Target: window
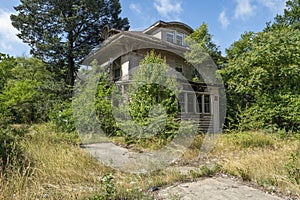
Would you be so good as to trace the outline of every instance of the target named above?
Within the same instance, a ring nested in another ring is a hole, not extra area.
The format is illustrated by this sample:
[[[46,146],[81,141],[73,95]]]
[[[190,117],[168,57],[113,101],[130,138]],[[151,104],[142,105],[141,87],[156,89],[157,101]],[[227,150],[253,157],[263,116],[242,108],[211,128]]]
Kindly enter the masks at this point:
[[[179,33],[176,33],[176,44],[181,45],[183,45],[183,34]]]
[[[173,32],[171,31],[167,32],[166,33],[166,40],[169,42],[179,45],[183,46],[185,44],[184,41],[184,34],[176,31]]]
[[[196,106],[196,112],[198,113],[202,113],[203,109],[202,110],[203,104],[202,105],[203,98],[202,100],[203,95],[198,93],[196,93],[198,106]]]
[[[178,101],[178,106],[181,112],[190,113],[196,113],[200,114],[201,113],[206,114],[210,114],[211,112],[211,96],[208,94],[188,92],[182,92],[184,93],[180,93]]]
[[[183,71],[182,66],[179,66],[175,68],[177,72],[178,72],[182,73]]]
[[[204,113],[210,113],[210,95],[204,95]]]
[[[120,79],[122,75],[121,64],[121,57],[120,57],[114,61],[113,62],[113,74],[114,80],[118,80]]]
[[[173,43],[174,43],[174,33],[172,32],[167,32],[167,41]]]
[[[194,99],[194,93],[187,93],[187,98],[188,96],[187,100],[187,104],[189,106],[187,106],[189,114],[190,113],[194,113],[195,112],[194,107],[195,109],[194,104],[195,100]]]
[[[185,93],[180,93],[178,96],[178,108],[180,112],[185,112]]]
[[[114,77],[115,79],[119,79],[121,76],[121,68],[116,68],[114,71]]]

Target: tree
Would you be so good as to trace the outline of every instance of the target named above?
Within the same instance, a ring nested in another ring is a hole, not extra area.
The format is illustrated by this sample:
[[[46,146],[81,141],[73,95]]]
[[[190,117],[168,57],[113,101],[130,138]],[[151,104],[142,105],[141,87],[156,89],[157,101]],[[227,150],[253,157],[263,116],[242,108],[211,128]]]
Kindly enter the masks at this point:
[[[62,87],[58,82],[53,80],[51,72],[46,69],[46,64],[36,58],[15,58],[10,64],[9,68],[10,70],[0,93],[0,113],[11,118],[16,123],[29,123],[47,120],[49,111],[52,109],[54,102],[58,100],[61,93],[64,92],[59,91]],[[3,69],[2,66],[6,67],[8,63],[0,62],[0,69]]]
[[[234,42],[230,47],[226,49],[226,58],[229,59],[233,59],[238,56],[244,53],[251,51],[251,43],[255,35],[255,33],[250,31],[251,32],[247,32],[241,35],[241,38],[237,41]]]
[[[52,68],[51,70],[64,77],[67,85],[74,86],[74,82],[79,66],[75,64],[89,53],[94,47],[100,43],[100,38],[102,27],[108,25],[114,28],[126,30],[129,28],[128,18],[119,18],[121,10],[119,0],[63,0],[59,1],[53,0],[21,0],[21,4],[14,9],[18,12],[16,15],[11,15],[12,25],[21,32],[17,36],[31,47],[30,53],[46,62],[51,64]]]
[[[274,26],[290,26],[293,28],[300,29],[300,0],[287,0],[286,3],[286,7],[284,10],[284,14],[282,15],[278,15],[275,17],[275,21]]]
[[[133,71],[132,83],[127,90],[128,96],[126,101],[121,100],[117,108],[116,122],[119,127],[128,138],[141,139],[152,137],[156,137],[164,140],[172,138],[176,133],[175,129],[179,126],[175,123],[175,118],[178,113],[178,106],[176,98],[176,78],[171,76],[164,57],[163,59],[160,54],[156,54],[152,49],[144,58],[137,69]]]
[[[176,86],[176,81],[174,78],[168,77],[168,70],[166,60],[165,58],[162,58],[160,54],[156,54],[152,49],[141,62],[139,68],[133,75],[133,86],[134,90],[130,93],[131,101],[130,103],[131,107],[131,114],[133,118],[137,121],[144,121],[148,116],[152,106],[160,104],[166,109],[167,114],[173,117],[177,114],[178,110],[177,103],[175,96],[175,91],[170,91],[170,88],[175,90]],[[167,89],[165,86],[171,87]]]
[[[12,68],[16,65],[16,59],[8,55],[7,55],[0,53],[0,94],[6,84],[8,79],[11,78],[12,74],[11,73]]]
[[[211,35],[208,31],[208,26],[206,23],[202,23],[200,27],[195,30],[188,38],[190,38],[196,42],[196,43],[200,44],[202,48],[206,51],[213,60],[218,67],[220,69],[224,61],[224,57],[221,54],[221,52],[219,48],[212,40],[213,35]]]
[[[281,28],[258,33],[253,36],[252,34],[244,35],[241,40],[233,45],[229,51],[230,53],[226,67],[221,72],[223,78],[227,85],[227,98],[236,100],[229,101],[231,110],[233,108],[235,112],[231,112],[233,118],[237,119],[239,110],[241,114],[240,119],[241,125],[247,128],[263,128],[270,127],[291,130],[300,130],[300,124],[299,116],[300,108],[300,91],[298,86],[300,78],[300,31],[289,27]],[[246,44],[243,48],[238,47],[241,44]],[[242,51],[234,51],[237,49],[245,49]]]

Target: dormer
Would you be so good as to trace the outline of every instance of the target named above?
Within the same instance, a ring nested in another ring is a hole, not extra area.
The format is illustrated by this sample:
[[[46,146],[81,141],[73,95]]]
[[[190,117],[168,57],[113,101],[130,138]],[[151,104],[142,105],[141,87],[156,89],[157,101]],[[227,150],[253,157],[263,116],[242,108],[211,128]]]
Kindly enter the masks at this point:
[[[158,21],[151,26],[142,32],[145,34],[147,34],[157,38],[161,40],[175,44],[182,46],[186,46],[185,42],[185,37],[193,32],[193,29],[187,25],[183,23],[179,22],[168,22]]]
[[[109,25],[107,25],[103,27],[101,36],[100,38],[102,42],[112,36],[121,32],[123,31],[114,28],[110,28]]]

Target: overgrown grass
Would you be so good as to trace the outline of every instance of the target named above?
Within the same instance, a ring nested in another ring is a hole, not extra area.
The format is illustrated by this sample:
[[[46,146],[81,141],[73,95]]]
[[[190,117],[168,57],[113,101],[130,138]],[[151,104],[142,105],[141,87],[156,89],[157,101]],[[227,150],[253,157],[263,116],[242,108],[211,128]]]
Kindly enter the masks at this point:
[[[183,155],[181,159],[173,166],[167,169],[146,174],[130,174],[117,171],[103,165],[79,147],[79,142],[77,137],[56,132],[52,125],[33,125],[19,144],[24,153],[25,158],[30,161],[25,169],[13,168],[7,177],[0,173],[0,184],[1,190],[0,199],[78,199],[88,199],[92,200],[107,199],[153,199],[152,194],[146,191],[153,186],[162,187],[179,182],[193,180],[198,177],[207,176],[212,176],[219,173],[227,173],[248,181],[253,181],[273,192],[278,191],[284,194],[300,194],[299,178],[300,174],[300,144],[299,139],[293,137],[283,138],[275,134],[265,134],[261,132],[248,132],[221,134],[214,149],[203,157],[199,157],[200,149],[205,135],[198,135],[190,147]],[[193,170],[186,174],[182,174],[175,168],[179,166],[194,166]],[[151,145],[148,140],[146,144],[134,147],[154,149],[155,145]],[[116,142],[124,143],[122,138],[116,138]]]
[[[53,131],[53,127],[49,127],[46,125],[32,126],[30,132],[24,136],[23,140],[20,144],[24,150],[26,158],[31,161],[32,165],[29,165],[25,171],[14,170],[10,172],[12,176],[5,178],[4,174],[0,176],[1,191],[0,199],[40,199],[44,198],[51,199],[74,199],[84,194],[96,191],[101,190],[99,178],[101,176],[109,171],[109,169],[103,166],[97,161],[81,150],[79,146],[70,144],[70,140],[62,137]]]
[[[269,192],[274,192],[276,191],[288,195],[292,193],[298,195],[300,194],[300,186],[298,181],[300,173],[299,151],[300,143],[297,138],[281,138],[275,134],[267,134],[260,132],[244,132],[240,133],[234,133],[222,135],[211,155],[217,157],[225,173],[240,177],[244,180],[249,181],[253,181],[271,191]]]

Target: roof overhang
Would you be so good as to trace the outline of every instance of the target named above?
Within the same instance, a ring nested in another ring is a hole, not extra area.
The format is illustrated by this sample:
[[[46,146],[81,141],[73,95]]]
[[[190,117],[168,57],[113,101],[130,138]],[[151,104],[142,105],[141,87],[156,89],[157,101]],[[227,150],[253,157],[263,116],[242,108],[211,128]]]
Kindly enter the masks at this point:
[[[184,52],[188,51],[188,48],[162,41],[156,38],[142,33],[125,31],[117,34],[106,40],[99,49],[93,52],[86,57],[81,63],[81,64],[89,66],[93,60],[97,60],[98,65],[102,65],[108,61],[112,61],[123,55],[125,55],[130,52],[141,49],[157,49],[166,51],[171,52],[180,56],[180,57],[184,57]]]

